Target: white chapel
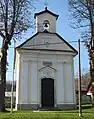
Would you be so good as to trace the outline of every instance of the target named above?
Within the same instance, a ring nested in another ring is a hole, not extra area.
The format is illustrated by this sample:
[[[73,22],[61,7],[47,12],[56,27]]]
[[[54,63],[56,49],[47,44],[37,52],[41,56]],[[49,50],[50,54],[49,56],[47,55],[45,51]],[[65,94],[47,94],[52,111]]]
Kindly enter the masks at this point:
[[[70,109],[74,109],[76,106],[75,88],[74,75],[74,58],[77,54],[77,51],[65,40],[57,33],[56,32],[56,20],[57,22],[59,16],[51,11],[49,11],[46,6],[45,10],[34,14],[34,18],[36,19],[36,33],[31,37],[19,46],[16,49],[16,77],[17,81],[16,96],[16,110],[29,109],[49,108]]]

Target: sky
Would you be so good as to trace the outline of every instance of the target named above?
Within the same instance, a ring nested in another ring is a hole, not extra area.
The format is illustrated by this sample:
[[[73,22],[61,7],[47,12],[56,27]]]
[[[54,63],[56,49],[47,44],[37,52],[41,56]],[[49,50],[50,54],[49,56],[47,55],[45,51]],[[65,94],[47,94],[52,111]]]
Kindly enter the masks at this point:
[[[55,13],[59,15],[59,18],[58,18],[56,26],[57,32],[59,34],[68,42],[73,41],[78,41],[76,40],[81,39],[82,41],[80,34],[81,31],[78,29],[74,30],[72,27],[71,29],[69,17],[68,5],[68,1],[66,0],[37,0],[36,4],[35,5],[36,9],[35,12],[40,12],[38,11],[44,10],[45,6],[45,1],[47,1],[48,5],[48,9]],[[89,70],[89,60],[87,50],[84,45],[85,44],[81,43],[81,72],[85,72]],[[13,58],[13,42],[12,44],[10,47],[11,47],[8,52],[8,62],[9,64],[7,74],[7,80],[12,80],[12,74]],[[16,46],[20,44],[27,39],[32,36],[35,32],[34,30],[32,33],[32,30],[28,30],[28,33],[24,36],[23,40],[19,41],[16,42]],[[78,57],[77,55],[74,59],[74,73],[76,77],[78,70]],[[78,43],[72,43],[71,45],[78,50]]]

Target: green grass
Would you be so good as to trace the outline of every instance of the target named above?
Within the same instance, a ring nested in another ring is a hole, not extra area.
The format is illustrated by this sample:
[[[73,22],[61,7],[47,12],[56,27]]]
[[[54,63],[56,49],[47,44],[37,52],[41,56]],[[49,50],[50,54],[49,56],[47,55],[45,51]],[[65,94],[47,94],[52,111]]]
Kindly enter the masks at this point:
[[[79,119],[79,111],[77,110],[73,110],[71,111],[62,111],[48,112],[37,112],[27,111],[23,111],[13,112],[12,114],[8,112],[6,113],[0,113],[0,119]],[[89,108],[91,109],[83,109],[82,111],[82,115],[83,115],[82,119],[94,119],[94,108]]]

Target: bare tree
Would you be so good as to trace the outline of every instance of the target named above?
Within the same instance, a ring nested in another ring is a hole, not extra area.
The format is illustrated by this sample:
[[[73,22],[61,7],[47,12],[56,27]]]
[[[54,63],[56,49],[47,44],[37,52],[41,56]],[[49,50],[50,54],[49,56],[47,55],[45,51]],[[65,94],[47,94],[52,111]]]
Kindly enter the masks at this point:
[[[4,103],[5,101],[4,102],[5,92],[6,76],[6,71],[7,57],[7,53],[9,46],[11,42],[11,39],[12,41],[14,37],[15,38],[17,39],[18,35],[19,36],[29,28],[33,26],[32,15],[34,8],[34,1],[36,0],[0,0],[0,35],[2,38],[2,46],[1,51],[2,55],[1,60],[1,73],[0,90],[0,112],[4,111],[5,109]]]
[[[6,92],[11,92],[12,82],[13,81],[8,80],[10,81],[6,81]],[[13,91],[16,91],[16,79],[13,84]]]
[[[83,39],[89,41],[88,44],[86,41],[86,44],[85,44],[88,49],[88,52],[90,60],[90,70],[91,82],[93,82],[94,80],[94,0],[68,0],[69,4],[70,14],[72,18],[71,19],[74,25],[71,25],[75,28],[81,28],[79,29],[83,28],[82,31],[83,31],[82,34],[84,31],[83,38]]]
[[[92,26],[93,28],[94,13],[94,0],[68,0],[69,6],[70,15],[72,23],[71,26],[74,28],[78,28],[82,29],[82,30],[81,34],[82,32],[82,37],[86,40],[90,40],[92,35],[93,30]]]

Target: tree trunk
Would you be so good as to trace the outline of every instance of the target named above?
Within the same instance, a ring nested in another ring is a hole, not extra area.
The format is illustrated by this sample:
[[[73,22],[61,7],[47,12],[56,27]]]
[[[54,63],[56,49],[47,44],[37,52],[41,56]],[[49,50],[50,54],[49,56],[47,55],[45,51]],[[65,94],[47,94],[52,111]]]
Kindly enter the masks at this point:
[[[7,59],[7,55],[8,45],[5,39],[3,39],[3,41],[1,51],[2,55],[1,60],[1,75],[0,88],[0,112],[4,112],[5,110],[5,95],[6,81],[6,71]]]

